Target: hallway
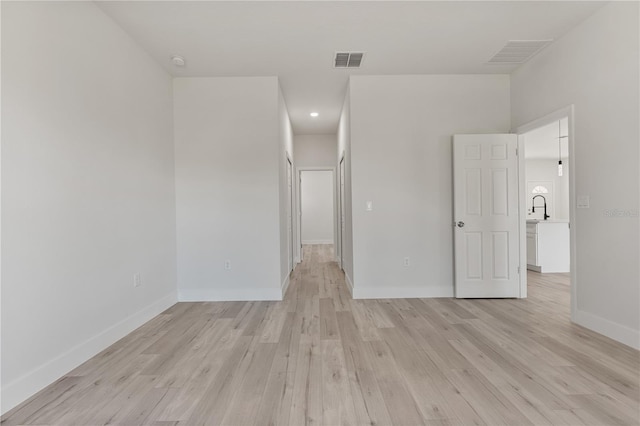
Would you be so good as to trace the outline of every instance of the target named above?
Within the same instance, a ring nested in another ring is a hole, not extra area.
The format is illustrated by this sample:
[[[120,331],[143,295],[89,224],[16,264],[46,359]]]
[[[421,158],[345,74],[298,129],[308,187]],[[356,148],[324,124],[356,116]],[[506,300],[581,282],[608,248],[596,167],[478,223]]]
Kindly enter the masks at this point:
[[[248,302],[178,303],[4,416],[2,425],[48,424],[53,425],[244,425],[435,425],[562,424],[567,425],[638,424],[639,370],[638,352],[569,322],[568,309],[569,288],[564,274],[530,274],[530,298],[522,300],[391,299],[379,300],[352,300],[330,245],[304,246],[304,261],[296,268],[284,302]]]

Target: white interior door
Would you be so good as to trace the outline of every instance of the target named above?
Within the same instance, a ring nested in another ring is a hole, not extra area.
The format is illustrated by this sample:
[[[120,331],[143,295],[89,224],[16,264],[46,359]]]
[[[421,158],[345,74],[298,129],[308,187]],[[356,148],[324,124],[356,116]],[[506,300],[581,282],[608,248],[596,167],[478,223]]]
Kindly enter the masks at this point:
[[[455,135],[453,142],[454,193],[455,294],[457,298],[519,297],[519,230],[517,136],[509,134],[489,135]]]

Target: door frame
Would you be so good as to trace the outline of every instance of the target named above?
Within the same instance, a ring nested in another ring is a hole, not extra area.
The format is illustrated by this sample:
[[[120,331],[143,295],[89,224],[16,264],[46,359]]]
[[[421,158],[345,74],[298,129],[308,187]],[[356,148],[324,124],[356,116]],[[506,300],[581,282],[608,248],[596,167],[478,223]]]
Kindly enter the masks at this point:
[[[295,192],[294,179],[295,169],[293,162],[288,153],[286,153],[286,160],[287,174],[289,175],[290,183],[288,180],[287,185],[289,190],[288,193],[288,208],[290,211],[290,218],[286,218],[288,222],[287,226],[290,230],[290,235],[288,235],[288,243],[290,247],[289,252],[290,255],[288,260],[289,264],[289,274],[294,270],[296,265],[294,244],[295,238],[295,222],[294,218],[295,212]]]
[[[303,258],[302,241],[302,222],[301,199],[302,195],[301,176],[302,172],[307,171],[332,171],[333,193],[333,205],[334,249],[334,258],[336,254],[335,250],[337,238],[337,225],[336,208],[337,204],[336,199],[336,167],[318,167],[302,166],[296,168],[297,183],[296,212],[297,247],[299,251],[298,263],[302,262]]]
[[[570,245],[570,299],[571,320],[575,322],[575,314],[577,310],[577,290],[578,282],[576,262],[577,250],[576,239],[577,229],[576,225],[575,156],[575,129],[574,104],[565,107],[522,125],[516,127],[512,132],[518,135],[518,168],[520,203],[520,262],[521,266],[520,283],[520,298],[527,297],[526,242],[526,200],[525,151],[524,134],[564,118],[568,118],[568,147],[569,157],[568,161],[569,169],[569,213]]]
[[[336,259],[342,271],[344,271],[344,241],[343,222],[344,218],[343,213],[343,209],[345,209],[344,202],[345,195],[344,190],[343,172],[346,173],[345,154],[343,150],[338,162],[336,193],[337,200],[336,217],[336,227],[337,231],[336,236],[336,246],[340,249],[335,251]]]

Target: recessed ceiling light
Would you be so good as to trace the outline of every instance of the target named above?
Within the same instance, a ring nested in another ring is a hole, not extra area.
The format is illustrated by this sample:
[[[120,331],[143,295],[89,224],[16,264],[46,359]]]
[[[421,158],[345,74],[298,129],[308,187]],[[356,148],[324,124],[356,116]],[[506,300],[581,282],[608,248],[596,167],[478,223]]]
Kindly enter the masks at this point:
[[[180,56],[176,55],[175,55],[171,57],[171,61],[173,64],[174,65],[178,67],[184,67],[186,63],[184,58]]]
[[[317,112],[311,112],[310,115],[312,117],[318,117],[319,115],[319,113]]]

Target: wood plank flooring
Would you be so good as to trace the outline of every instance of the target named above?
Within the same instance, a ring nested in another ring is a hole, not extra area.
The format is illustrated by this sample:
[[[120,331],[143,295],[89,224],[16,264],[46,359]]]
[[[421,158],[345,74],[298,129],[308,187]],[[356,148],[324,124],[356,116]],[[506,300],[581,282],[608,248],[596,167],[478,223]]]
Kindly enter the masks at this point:
[[[351,300],[343,275],[334,261],[331,246],[305,246],[305,260],[295,271],[284,302],[178,303],[2,417],[2,425],[235,425],[588,425],[639,424],[639,352],[569,322],[569,290],[567,274],[529,274],[529,299],[519,300],[394,299],[382,300]]]

